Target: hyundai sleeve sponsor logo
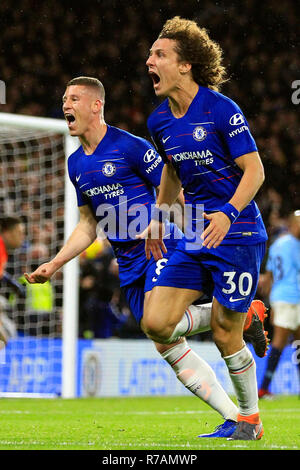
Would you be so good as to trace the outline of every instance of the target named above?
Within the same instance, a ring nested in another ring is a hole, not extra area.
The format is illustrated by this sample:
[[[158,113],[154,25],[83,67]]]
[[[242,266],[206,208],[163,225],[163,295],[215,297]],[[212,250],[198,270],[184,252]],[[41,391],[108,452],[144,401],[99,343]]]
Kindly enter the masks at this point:
[[[229,133],[229,137],[234,137],[242,132],[246,131],[250,131],[249,130],[248,126],[244,125],[245,126],[241,126],[241,127],[236,129]]]
[[[230,125],[236,126],[239,125],[243,124],[245,121],[245,120],[242,114],[238,113],[237,113],[232,116],[231,117],[229,121]]]
[[[153,149],[149,148],[151,149],[148,149],[143,158],[143,159],[145,163],[149,163],[153,161],[157,156],[157,152]]]

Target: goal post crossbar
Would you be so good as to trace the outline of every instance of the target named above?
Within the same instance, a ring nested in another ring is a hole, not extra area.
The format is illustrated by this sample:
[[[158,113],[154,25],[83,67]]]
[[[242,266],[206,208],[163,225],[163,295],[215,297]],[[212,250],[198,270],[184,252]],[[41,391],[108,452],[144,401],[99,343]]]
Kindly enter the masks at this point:
[[[78,331],[78,302],[79,280],[79,267],[78,258],[75,258],[63,267],[64,282],[63,295],[62,341],[62,398],[72,398],[76,396],[77,347]],[[29,129],[40,131],[47,131],[64,135],[64,146],[66,158],[78,148],[78,139],[70,136],[68,130],[65,120],[61,119],[48,118],[13,114],[0,112],[0,130],[2,126],[14,128]],[[65,181],[64,236],[65,241],[69,238],[78,220],[78,212],[75,191],[68,177],[66,176]],[[65,176],[67,173],[67,163],[65,169]]]
[[[68,134],[68,128],[65,120],[61,119],[48,118],[32,116],[24,115],[20,115],[9,113],[4,113],[0,112],[0,124],[8,126],[40,130],[57,132],[63,134]]]

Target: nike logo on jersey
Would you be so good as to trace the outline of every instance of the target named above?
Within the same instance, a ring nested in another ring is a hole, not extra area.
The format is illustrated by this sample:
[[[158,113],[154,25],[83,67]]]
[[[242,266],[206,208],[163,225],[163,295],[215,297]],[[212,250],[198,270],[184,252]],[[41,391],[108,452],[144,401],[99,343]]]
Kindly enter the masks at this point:
[[[162,140],[163,144],[167,142],[167,140],[172,136],[169,136],[165,138],[162,138]]]
[[[81,174],[78,176],[76,176],[76,182],[78,182],[80,180]]]
[[[230,302],[234,302],[242,300],[246,299],[244,298],[246,297],[238,298],[236,299],[232,298],[232,295],[229,299]]]

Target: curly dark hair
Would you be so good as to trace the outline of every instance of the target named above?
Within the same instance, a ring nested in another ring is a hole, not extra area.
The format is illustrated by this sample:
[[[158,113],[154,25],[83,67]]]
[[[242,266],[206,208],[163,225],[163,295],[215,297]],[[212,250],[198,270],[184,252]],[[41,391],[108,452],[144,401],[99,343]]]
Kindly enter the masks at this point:
[[[198,84],[218,91],[221,84],[227,81],[225,68],[222,64],[222,49],[217,43],[210,38],[206,29],[201,27],[194,21],[175,16],[171,19],[167,20],[162,29],[158,37],[160,39],[165,38],[175,40],[177,44],[175,48],[180,60],[192,64],[191,70],[194,81]]]

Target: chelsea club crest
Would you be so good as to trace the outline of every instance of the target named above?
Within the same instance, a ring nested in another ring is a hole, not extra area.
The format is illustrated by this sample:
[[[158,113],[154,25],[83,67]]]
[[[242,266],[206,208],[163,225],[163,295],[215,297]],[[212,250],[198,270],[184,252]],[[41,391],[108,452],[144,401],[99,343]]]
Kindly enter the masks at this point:
[[[102,168],[102,172],[105,176],[110,177],[114,175],[116,171],[116,167],[114,163],[110,162],[106,162],[103,166]]]
[[[206,138],[207,134],[207,132],[205,128],[201,126],[197,126],[193,131],[193,138],[198,141],[202,141]]]

